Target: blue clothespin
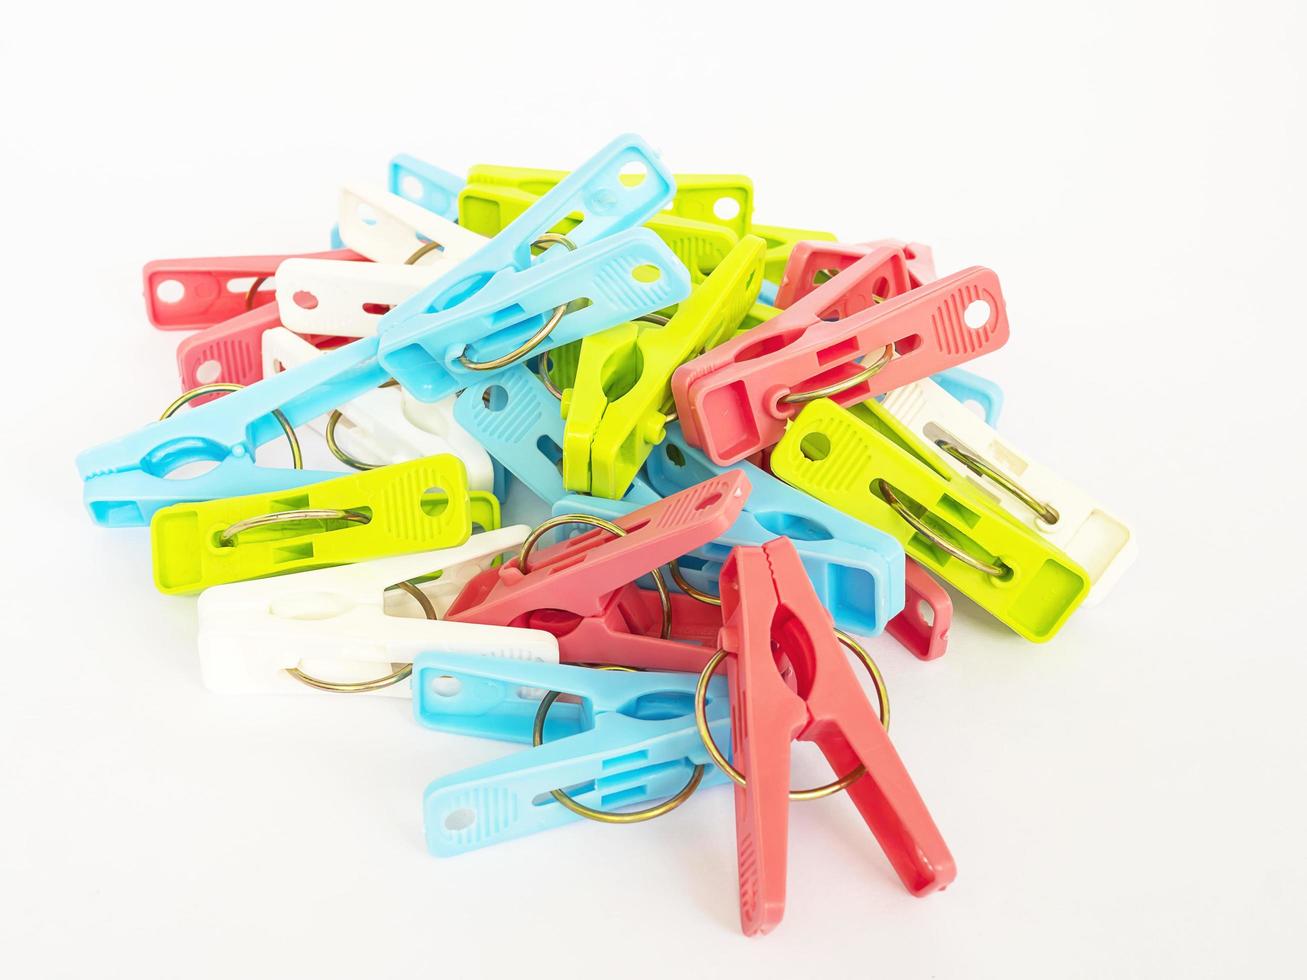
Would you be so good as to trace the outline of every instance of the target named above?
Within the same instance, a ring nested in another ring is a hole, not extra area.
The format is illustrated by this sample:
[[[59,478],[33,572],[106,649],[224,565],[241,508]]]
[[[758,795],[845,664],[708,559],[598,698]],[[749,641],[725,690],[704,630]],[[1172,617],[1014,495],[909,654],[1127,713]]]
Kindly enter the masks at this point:
[[[490,242],[395,312],[435,304],[442,312],[399,321],[411,345],[394,355],[405,362],[405,350],[419,350],[427,332],[447,338],[510,334],[527,324],[524,311],[548,311],[582,297],[593,299],[592,306],[563,318],[573,323],[562,335],[568,339],[605,328],[680,299],[689,291],[689,275],[653,233],[630,226],[644,220],[666,193],[658,162],[636,137],[620,138],[546,196]],[[169,504],[283,489],[315,482],[335,474],[255,466],[254,451],[279,433],[278,409],[291,427],[301,425],[394,376],[394,365],[379,357],[383,337],[365,338],[210,403],[80,454],[77,464],[85,483],[84,498],[96,522],[111,526],[145,525],[156,510]],[[547,254],[533,262],[531,242],[568,212],[585,206],[596,215],[582,222],[586,234],[572,233],[579,250],[554,260]],[[646,181],[653,196],[615,194],[611,188],[618,171],[635,156],[648,161]],[[210,472],[190,479],[167,479],[168,474],[184,464],[202,461],[218,463]],[[632,267],[654,267],[662,278],[645,285],[627,275]],[[464,345],[453,342],[448,356],[456,358]],[[403,374],[420,385],[421,378],[406,370]],[[414,393],[431,397],[431,386]],[[453,375],[439,367],[445,380]]]
[[[990,427],[996,427],[1003,404],[1004,396],[1001,388],[994,382],[961,368],[951,368],[945,371],[932,376],[932,380],[955,398],[963,403],[974,402],[981,407],[985,421]]]
[[[725,782],[726,776],[713,764],[698,733],[693,716],[693,695],[698,678],[691,674],[602,671],[592,668],[430,652],[419,655],[413,665],[412,688],[415,717],[421,725],[445,731],[530,744],[534,722],[547,691],[576,696],[577,702],[556,701],[547,709],[541,746],[437,779],[424,792],[424,816],[428,849],[433,855],[448,856],[505,841],[581,819],[550,794],[561,789],[582,806],[605,811],[651,803],[678,794],[703,766],[700,787]],[[729,745],[729,700],[725,677],[709,682],[705,714],[718,745]]]
[[[468,387],[455,402],[454,419],[537,497],[550,505],[566,496],[560,469],[564,428],[559,401],[525,365],[517,365]],[[639,507],[662,498],[637,476],[624,499]]]
[[[388,170],[388,188],[391,193],[405,198],[451,221],[458,221],[458,195],[466,183],[466,179],[408,154],[398,154],[391,159]]]
[[[775,302],[779,288],[777,284],[770,281],[764,280],[762,284],[756,302],[770,306],[775,306]]]
[[[753,489],[741,515],[726,533],[677,561],[687,582],[702,591],[717,595],[720,570],[734,546],[760,545],[782,535],[792,539],[818,596],[841,628],[862,636],[878,635],[905,604],[904,553],[900,544],[888,534],[844,514],[771,476],[746,461],[731,467],[745,470]],[[678,424],[668,425],[666,440],[651,452],[643,476],[655,493],[666,496],[726,471],[686,442]],[[580,511],[613,520],[637,508],[631,503],[576,495],[563,498],[553,506],[554,515]]]
[[[684,299],[690,291],[690,275],[666,245],[650,230],[638,227],[670,201],[676,189],[670,173],[642,139],[629,135],[620,137],[564,179],[466,261],[383,316],[378,324],[381,365],[417,398],[432,401],[482,380],[522,357],[539,353]],[[532,246],[567,216],[579,212],[583,219],[566,233],[566,244],[556,244],[533,262]],[[635,168],[644,176],[637,184],[628,184],[621,177]]]

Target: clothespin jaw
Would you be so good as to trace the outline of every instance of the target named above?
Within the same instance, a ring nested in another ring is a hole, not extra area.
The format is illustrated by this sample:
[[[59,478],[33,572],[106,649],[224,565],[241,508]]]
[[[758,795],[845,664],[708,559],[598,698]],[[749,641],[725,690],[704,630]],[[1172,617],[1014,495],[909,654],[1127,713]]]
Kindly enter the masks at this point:
[[[398,264],[409,262],[418,250],[430,243],[437,245],[429,254],[442,265],[451,267],[474,254],[485,244],[485,238],[412,201],[367,182],[352,182],[341,188],[338,209],[338,227],[341,238],[348,247],[376,262]]]
[[[515,662],[431,652],[416,658],[413,680],[415,718],[422,724],[439,730],[531,743],[536,720],[543,712],[541,745],[434,781],[423,794],[427,844],[432,855],[447,856],[506,841],[580,819],[551,792],[560,789],[581,806],[606,812],[678,794],[691,783],[709,785],[725,779],[709,759],[693,720],[693,674],[615,672],[552,664]],[[706,713],[712,730],[724,740],[729,738],[729,705],[724,682],[709,688]],[[543,706],[542,699],[550,692],[572,696]]]
[[[738,517],[751,487],[743,472],[732,471],[650,504],[614,522],[625,534],[617,536],[602,528],[533,553],[526,564],[519,558],[481,575],[468,584],[447,613],[450,620],[545,628],[559,637],[561,658],[569,662],[593,662],[596,650],[602,650],[604,661],[625,666],[670,670],[696,670],[702,667],[712,626],[720,623],[716,609],[684,596],[671,597],[659,617],[660,596],[646,593],[630,583],[681,555],[723,534]],[[685,630],[688,621],[698,636],[673,635],[673,629]]]
[[[924,379],[889,393],[882,403],[885,410],[926,446],[937,447],[940,454],[980,496],[1035,534],[1064,551],[1089,574],[1092,585],[1086,604],[1092,604],[1104,598],[1135,558],[1137,550],[1131,528],[1110,513],[1081,488],[1027,456],[934,382]]]
[[[767,245],[767,256],[765,268],[765,277],[769,282],[780,283],[791,254],[796,245],[805,241],[836,242],[836,236],[827,232],[766,225],[752,224],[750,230],[752,234],[762,237]],[[772,305],[785,305],[778,302]]]
[[[216,257],[154,260],[143,267],[144,294],[148,319],[160,330],[191,330],[205,328],[271,303],[274,297],[274,279],[278,266],[291,255],[264,255],[258,256]],[[363,256],[346,248],[304,256],[349,261],[362,261]]]
[[[747,235],[702,283],[678,307],[664,325],[627,323],[582,340],[574,387],[562,391],[561,410],[566,420],[563,445],[563,485],[569,490],[615,499],[624,495],[653,447],[663,440],[671,398],[669,383],[673,372],[681,363],[729,338],[752,305],[762,281],[763,240]]]
[[[563,455],[564,423],[559,413],[559,402],[525,365],[517,365],[466,389],[454,402],[454,420],[534,494],[547,503],[553,503],[566,495],[561,470]],[[637,477],[626,494],[626,499],[644,504],[660,499]]]
[[[893,534],[902,542],[909,557],[949,582],[1023,637],[1039,643],[1052,638],[1088,593],[1090,580],[1087,572],[1044,538],[992,504],[876,402],[867,402],[850,412],[823,398],[805,407],[771,455],[774,475],[851,515]]]
[[[421,617],[425,609],[413,602],[412,593],[418,589],[432,616],[439,617],[467,581],[486,568],[499,553],[520,545],[528,529],[520,525],[473,535],[466,543],[452,548],[377,559],[263,579],[219,585],[204,591],[198,601],[200,667],[206,688],[229,694],[340,692],[396,697],[409,697],[407,664],[425,650],[558,662],[557,642],[544,631],[443,622]],[[405,600],[417,613],[398,614],[402,603],[391,599]]]
[[[746,474],[751,486],[749,498],[735,523],[719,537],[691,551],[677,562],[683,578],[700,591],[716,595],[720,570],[732,548],[760,545],[780,535],[792,538],[818,597],[841,628],[865,637],[879,634],[904,609],[904,560],[902,547],[895,538],[795,489],[749,463],[743,461],[735,466]],[[668,426],[667,439],[648,458],[644,478],[655,493],[664,497],[726,472],[685,441],[678,425]],[[553,514],[582,512],[613,520],[635,509],[636,503],[570,495],[554,504]]]
[[[416,203],[450,221],[457,220],[457,202],[458,194],[466,183],[465,179],[409,154],[398,154],[391,159],[388,169],[388,189],[391,193]]]
[[[172,504],[283,490],[332,478],[337,473],[258,466],[254,460],[257,447],[331,410],[340,404],[387,381],[387,375],[376,365],[376,338],[367,338],[327,353],[310,364],[274,376],[195,409],[147,425],[126,436],[82,452],[77,458],[77,468],[84,481],[84,501],[97,524],[117,527],[146,525],[157,510]],[[168,477],[186,464],[207,462],[217,465],[195,478]]]
[[[676,403],[686,435],[718,464],[728,465],[776,442],[802,404],[826,395],[845,407],[991,351],[1007,342],[1008,324],[996,275],[977,266],[912,290],[901,250],[878,248],[788,308],[782,315],[680,367],[672,379]]]
[[[463,464],[454,456],[436,456],[329,480],[292,492],[267,493],[166,507],[155,514],[150,525],[156,587],[168,594],[192,593],[219,584],[413,551],[455,546],[467,540],[471,532],[470,504]]]
[[[830,619],[811,588],[792,542],[780,537],[759,548],[736,548],[722,570],[723,626],[719,645],[725,651],[732,704],[734,763],[745,783],[736,787],[737,839],[739,852],[741,924],[746,935],[770,931],[784,915],[791,741],[813,741],[841,778],[861,765],[867,771],[847,786],[848,793],[906,887],[917,896],[946,887],[956,875],[953,859],[837,641]],[[782,677],[780,664],[787,663],[794,676],[792,685]]]

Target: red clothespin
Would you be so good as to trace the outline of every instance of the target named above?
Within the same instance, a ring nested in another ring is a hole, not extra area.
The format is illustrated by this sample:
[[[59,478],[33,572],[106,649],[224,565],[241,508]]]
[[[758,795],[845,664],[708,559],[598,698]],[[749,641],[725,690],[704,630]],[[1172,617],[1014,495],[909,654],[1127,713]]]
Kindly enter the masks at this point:
[[[602,663],[649,669],[699,672],[712,652],[722,620],[719,608],[674,592],[665,608],[659,593],[636,586],[634,581],[724,533],[738,517],[751,489],[745,473],[737,470],[717,476],[628,514],[612,523],[626,533],[619,537],[602,527],[532,554],[529,547],[525,569],[520,558],[488,570],[469,581],[445,615],[446,620],[544,629],[558,638],[561,663]],[[536,532],[571,521],[560,516],[538,527]]]
[[[673,374],[672,387],[683,433],[718,465],[728,466],[779,440],[789,420],[809,401],[825,396],[846,407],[1000,348],[1008,338],[1008,324],[997,275],[977,266],[914,288],[902,249],[879,246],[775,316],[683,365]]]
[[[277,303],[273,301],[198,331],[183,339],[178,346],[176,354],[182,390],[188,391],[202,384],[231,383],[246,386],[263,378],[262,353],[262,338],[266,332],[282,325]],[[303,338],[316,346],[326,349],[348,342],[350,338],[306,336]]]
[[[838,641],[830,617],[818,601],[791,541],[779,538],[759,547],[736,547],[721,574],[723,627],[718,641],[728,663],[734,764],[743,780],[735,789],[741,920],[746,935],[770,931],[784,915],[791,741],[815,742],[840,778],[863,766],[866,772],[848,784],[846,790],[908,890],[918,896],[946,887],[956,876],[954,861]],[[784,664],[793,671],[789,682],[781,675]]]
[[[156,260],[145,264],[143,271],[145,299],[149,320],[157,328],[163,330],[193,330],[211,326],[273,302],[274,291],[270,282],[282,260],[295,257],[366,261],[365,257],[347,248],[296,255],[270,255]]]
[[[904,242],[896,239],[883,239],[875,241],[855,244],[813,241],[800,242],[795,245],[785,268],[774,305],[785,310],[825,281],[855,265],[857,261],[876,249],[886,247],[896,248],[903,252],[912,289],[937,279],[931,247],[925,244]]]
[[[903,609],[886,623],[886,631],[919,660],[932,660],[941,657],[947,650],[948,635],[952,617],[952,602],[948,592],[911,557],[905,558],[905,604]]]

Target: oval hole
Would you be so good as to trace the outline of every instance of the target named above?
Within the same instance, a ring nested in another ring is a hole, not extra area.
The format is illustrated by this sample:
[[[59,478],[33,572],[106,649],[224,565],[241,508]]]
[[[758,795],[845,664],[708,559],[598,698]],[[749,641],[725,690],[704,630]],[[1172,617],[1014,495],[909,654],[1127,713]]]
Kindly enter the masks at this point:
[[[212,358],[201,363],[196,369],[195,376],[198,383],[202,385],[216,382],[221,374],[222,366],[220,362]]]
[[[661,270],[656,266],[647,263],[635,267],[632,271],[632,277],[637,281],[648,284],[656,282],[661,278],[662,274]]]
[[[619,169],[619,180],[624,186],[633,188],[641,185],[647,177],[648,169],[643,162],[637,160],[628,162]]]
[[[831,533],[820,523],[804,516],[785,512],[754,513],[755,519],[768,531],[776,536],[789,537],[796,540],[815,541],[833,539]]]
[[[421,509],[428,518],[437,518],[444,514],[450,503],[448,492],[443,487],[429,487],[423,494],[421,502]]]
[[[402,177],[399,187],[402,195],[413,200],[417,200],[421,198],[423,194],[423,183],[415,176],[410,174]]]
[[[702,499],[696,506],[696,510],[703,510],[715,504],[723,498],[721,492],[715,492]]]
[[[978,299],[970,303],[964,311],[963,320],[967,327],[973,329],[979,329],[985,326],[990,320],[992,311],[990,305],[987,301]]]
[[[177,303],[185,296],[185,288],[181,281],[170,279],[158,283],[155,289],[156,296],[162,303]]]
[[[306,310],[314,310],[318,305],[318,299],[313,293],[303,290],[299,290],[294,293],[292,297],[292,302],[297,306]]]
[[[929,627],[933,627],[935,620],[935,615],[933,607],[926,600],[919,600],[917,606],[917,611],[919,619]]]
[[[665,446],[665,454],[668,460],[676,467],[683,467],[687,464],[685,457],[679,446],[668,442]]]
[[[429,682],[428,690],[434,695],[445,698],[456,696],[461,691],[462,685],[459,679],[450,675],[442,675],[436,677]]]
[[[483,392],[482,401],[485,408],[493,413],[501,411],[506,407],[508,400],[508,391],[500,385],[491,385]]]
[[[458,808],[447,814],[444,820],[444,825],[447,830],[456,832],[464,830],[472,826],[475,822],[475,812],[469,808]]]
[[[830,453],[831,446],[829,438],[822,432],[810,432],[801,439],[800,450],[804,457],[811,461],[819,461],[825,459]]]
[[[714,214],[718,219],[725,220],[732,220],[740,214],[741,207],[739,201],[732,197],[721,197],[716,200],[713,205],[712,210]]]

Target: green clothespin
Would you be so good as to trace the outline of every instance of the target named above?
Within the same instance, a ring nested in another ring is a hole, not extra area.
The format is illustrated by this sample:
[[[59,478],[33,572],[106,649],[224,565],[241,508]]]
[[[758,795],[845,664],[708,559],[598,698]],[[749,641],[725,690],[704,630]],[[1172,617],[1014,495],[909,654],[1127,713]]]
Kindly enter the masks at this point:
[[[488,529],[499,524],[498,501],[482,491],[475,505],[469,495],[464,464],[454,455],[440,455],[382,467],[286,491],[172,505],[159,510],[150,522],[155,584],[166,594],[194,593],[215,585],[395,555],[457,546],[469,539],[474,521]]]
[[[1041,643],[1053,637],[1089,592],[1089,574],[1066,555],[984,497],[878,403],[870,401],[847,410],[824,398],[807,405],[793,421],[773,452],[769,462],[775,475],[821,500],[897,537],[909,555],[951,584],[1025,638]]]
[[[756,299],[761,283],[766,243],[753,236],[745,236],[709,277],[692,291],[662,326],[636,322],[623,324],[583,339],[573,387],[563,390],[561,410],[566,422],[563,443],[563,479],[566,490],[620,500],[654,446],[663,440],[671,403],[670,381],[673,371],[684,362],[730,338]]]

